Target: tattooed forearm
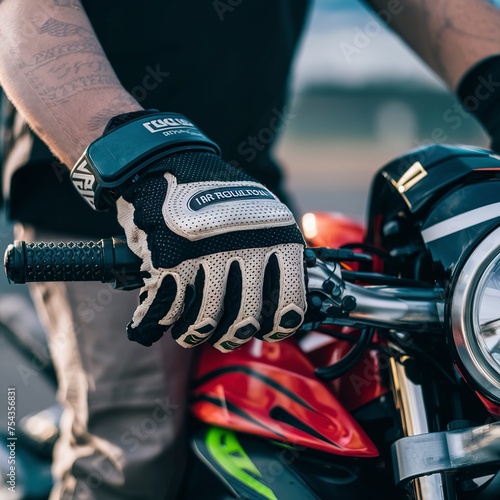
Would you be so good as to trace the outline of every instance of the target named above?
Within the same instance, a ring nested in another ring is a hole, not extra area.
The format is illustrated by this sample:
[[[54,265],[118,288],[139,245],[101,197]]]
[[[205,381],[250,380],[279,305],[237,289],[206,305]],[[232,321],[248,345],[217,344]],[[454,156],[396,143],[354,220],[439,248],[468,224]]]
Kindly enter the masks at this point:
[[[93,54],[101,57],[103,54],[102,48],[95,38],[91,37],[87,37],[81,39],[66,43],[37,52],[24,64],[21,66],[36,66],[44,64],[71,54]]]
[[[71,0],[0,0],[0,40],[0,82],[14,105],[20,109],[32,127],[66,165],[71,166],[90,142],[99,136],[108,120],[116,114],[137,110],[142,108],[121,85],[96,37],[88,19],[79,2]],[[25,36],[27,26],[32,27],[29,36]]]
[[[478,15],[473,21],[470,2],[466,3],[459,1],[441,0],[437,2],[433,0],[423,0],[422,4],[429,41],[431,45],[430,51],[435,65],[445,79],[450,80],[453,76],[453,68],[450,59],[449,44],[457,44],[457,56],[465,46],[472,50],[475,44],[481,47],[496,46],[500,47],[500,11],[492,5],[486,3],[482,6],[484,10],[483,15]]]
[[[35,53],[29,63],[19,65],[20,70],[26,68],[25,75],[31,87],[37,91],[39,97],[49,108],[69,102],[70,98],[83,91],[113,86],[119,89],[120,85],[109,64],[100,45],[93,35],[92,30],[82,25],[50,18],[39,27],[40,41],[50,45],[47,50]],[[70,38],[74,41],[52,46],[53,42],[47,37]]]
[[[67,7],[79,10],[80,9],[81,9],[80,1],[76,0],[54,0],[54,5],[62,7]]]
[[[126,94],[127,95],[120,96],[110,102],[109,106],[103,109],[90,118],[87,122],[88,130],[95,131],[102,131],[108,122],[110,117],[111,116],[115,116],[119,110],[127,109],[132,106],[136,105],[136,101],[131,96]]]
[[[390,10],[396,3],[399,7],[398,14],[391,16],[389,24],[452,88],[456,86],[462,75],[477,62],[491,55],[500,53],[500,9],[485,0],[365,0],[377,12]]]
[[[114,87],[117,85],[117,79],[112,75],[100,75],[88,75],[77,78],[60,85],[48,86],[43,86],[40,90],[39,95],[45,102],[51,106],[67,103],[71,97],[86,89],[94,89],[107,86]]]
[[[51,18],[46,21],[41,27],[39,31],[40,34],[47,34],[51,36],[58,37],[68,37],[81,34],[88,34],[92,31],[81,26],[61,21]]]
[[[66,62],[56,63],[45,69],[47,73],[54,76],[59,81],[64,81],[66,77],[70,77],[73,75],[78,75],[82,76],[84,73],[97,74],[105,74],[109,73],[106,69],[106,62],[103,58],[102,60],[95,60],[83,62],[78,62],[71,64]],[[26,74],[32,75],[35,73],[33,72]]]

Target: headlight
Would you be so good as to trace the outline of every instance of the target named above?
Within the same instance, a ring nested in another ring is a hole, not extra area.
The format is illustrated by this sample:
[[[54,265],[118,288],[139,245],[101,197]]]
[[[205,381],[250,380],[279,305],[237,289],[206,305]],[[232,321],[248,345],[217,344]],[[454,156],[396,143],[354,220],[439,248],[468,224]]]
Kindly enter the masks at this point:
[[[453,291],[451,306],[451,320],[453,339],[458,355],[458,362],[475,383],[483,394],[500,404],[500,228],[497,228],[484,239],[471,254],[460,272]]]
[[[493,259],[493,260],[485,271],[477,286],[475,293],[473,307],[473,329],[478,332],[479,347],[491,366],[500,374],[500,254]]]

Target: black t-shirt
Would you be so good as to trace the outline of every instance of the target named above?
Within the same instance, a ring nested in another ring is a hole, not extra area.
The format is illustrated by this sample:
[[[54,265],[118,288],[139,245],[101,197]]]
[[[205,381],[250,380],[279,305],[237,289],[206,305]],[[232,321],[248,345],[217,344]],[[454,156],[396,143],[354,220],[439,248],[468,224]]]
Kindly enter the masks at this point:
[[[308,0],[215,0],[172,0],[104,2],[100,0],[85,0],[83,4],[106,54],[124,87],[145,107],[182,113],[194,122],[212,139],[220,145],[224,159],[239,166],[280,195],[282,173],[270,157],[270,147],[278,131],[286,124],[287,118],[283,111],[290,64],[303,26]],[[96,213],[86,206],[69,182],[68,171],[57,163],[42,142],[35,138],[27,162],[21,169],[11,169],[16,172],[4,174],[10,184],[10,214],[12,218],[57,231],[74,232],[96,236],[106,236],[119,230],[114,214]],[[18,126],[18,136],[30,132]]]

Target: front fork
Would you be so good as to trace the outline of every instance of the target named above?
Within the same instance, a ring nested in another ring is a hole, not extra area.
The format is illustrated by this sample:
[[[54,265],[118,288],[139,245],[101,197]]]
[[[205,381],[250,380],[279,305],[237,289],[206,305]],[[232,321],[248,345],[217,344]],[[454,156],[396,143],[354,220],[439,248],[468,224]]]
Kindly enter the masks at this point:
[[[408,374],[408,362],[412,361],[408,355],[402,353],[398,356],[390,356],[390,362],[389,367],[392,391],[396,407],[400,416],[402,428],[405,436],[412,436],[420,434],[426,434],[434,430],[430,428],[429,421],[426,411],[422,385],[411,379]],[[411,480],[410,490],[416,500],[449,500],[455,498],[452,486],[440,472],[430,475],[421,477]],[[391,352],[400,352],[399,347],[394,344],[390,344]]]

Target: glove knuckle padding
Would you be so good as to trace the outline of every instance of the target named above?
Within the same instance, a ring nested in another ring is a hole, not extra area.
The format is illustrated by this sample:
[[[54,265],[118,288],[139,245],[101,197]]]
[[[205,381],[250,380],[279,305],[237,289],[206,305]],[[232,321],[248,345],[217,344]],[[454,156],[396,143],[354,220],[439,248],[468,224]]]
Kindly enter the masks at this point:
[[[269,227],[288,226],[294,222],[293,216],[284,204],[280,204],[270,192],[257,183],[241,181],[237,182],[218,182],[214,181],[179,184],[171,173],[166,173],[165,178],[168,184],[168,191],[163,208],[163,216],[168,227],[175,233],[192,241],[201,239],[231,231],[258,229]],[[231,199],[235,200],[239,198],[243,200],[236,203],[226,203]]]
[[[245,343],[261,328],[263,308],[263,285],[269,262],[273,257],[273,272],[278,273],[270,282],[275,293],[273,316],[266,323],[265,339],[274,341],[293,333],[302,321],[306,306],[303,265],[303,240],[290,211],[263,186],[241,172],[227,165],[213,154],[185,153],[163,159],[143,181],[138,183],[117,202],[119,221],[125,229],[128,243],[132,250],[143,259],[142,270],[150,274],[145,283],[146,298],[136,311],[130,330],[138,329],[154,320],[165,329],[179,321],[171,332],[182,346],[191,347],[213,336],[211,342],[222,351],[228,351]],[[175,290],[167,292],[164,283],[171,283]],[[189,286],[188,303],[183,315],[184,303]],[[164,308],[160,315],[157,304]]]

